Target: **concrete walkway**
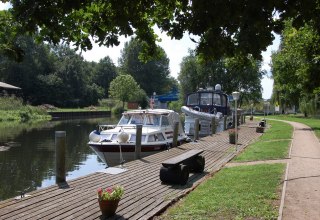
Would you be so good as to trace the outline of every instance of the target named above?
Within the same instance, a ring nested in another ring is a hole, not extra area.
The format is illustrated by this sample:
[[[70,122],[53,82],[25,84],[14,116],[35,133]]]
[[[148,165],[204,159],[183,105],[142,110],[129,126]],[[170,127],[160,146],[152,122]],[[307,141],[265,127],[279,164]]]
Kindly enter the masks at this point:
[[[301,123],[285,121],[294,127],[293,140],[289,157],[284,188],[285,189],[283,193],[279,219],[288,220],[320,220],[320,144],[318,139],[309,127]]]

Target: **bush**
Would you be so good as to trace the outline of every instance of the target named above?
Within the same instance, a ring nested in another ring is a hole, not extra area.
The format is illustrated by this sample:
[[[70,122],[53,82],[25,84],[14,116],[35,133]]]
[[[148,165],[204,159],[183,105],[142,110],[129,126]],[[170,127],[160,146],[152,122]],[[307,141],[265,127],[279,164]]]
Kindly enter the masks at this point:
[[[45,120],[50,118],[50,117],[45,110],[40,107],[36,107],[29,105],[24,105],[22,99],[12,96],[3,96],[5,97],[0,97],[0,121],[20,121],[25,122],[31,120]]]
[[[115,115],[121,115],[125,110],[122,106],[122,105],[120,102],[116,104],[115,107],[112,108],[112,113]]]
[[[180,101],[173,101],[169,103],[168,108],[168,109],[173,110],[176,112],[181,112],[181,110],[182,102]]]
[[[21,98],[18,98],[14,96],[2,96],[4,97],[0,97],[0,110],[15,110],[20,108],[23,107],[23,102]]]

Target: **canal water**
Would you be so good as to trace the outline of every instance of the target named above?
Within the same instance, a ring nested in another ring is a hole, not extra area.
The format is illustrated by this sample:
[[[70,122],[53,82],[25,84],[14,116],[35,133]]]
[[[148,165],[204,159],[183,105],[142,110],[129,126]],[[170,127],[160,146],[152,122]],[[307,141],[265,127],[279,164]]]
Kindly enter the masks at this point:
[[[66,131],[66,162],[67,180],[86,175],[107,167],[96,155],[87,144],[89,134],[92,130],[96,129],[98,124],[116,124],[119,118],[96,118],[94,119],[79,119],[59,121],[55,121],[27,124],[20,124],[12,122],[5,124],[0,122],[0,201],[9,198],[14,197],[19,195],[19,191],[25,190],[30,191],[55,184],[55,131]],[[110,161],[109,166],[116,166],[120,164],[120,157],[119,153],[113,153],[110,157]],[[127,157],[126,162],[134,159],[134,155]]]

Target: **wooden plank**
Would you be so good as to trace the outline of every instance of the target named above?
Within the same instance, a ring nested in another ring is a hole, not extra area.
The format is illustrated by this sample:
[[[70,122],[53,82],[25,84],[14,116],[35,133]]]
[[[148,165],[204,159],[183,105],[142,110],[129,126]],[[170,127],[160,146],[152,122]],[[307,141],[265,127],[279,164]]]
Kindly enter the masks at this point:
[[[204,151],[202,150],[191,150],[172,158],[166,160],[162,162],[162,165],[166,167],[174,166],[179,164],[185,161],[186,160],[196,156],[202,153]]]

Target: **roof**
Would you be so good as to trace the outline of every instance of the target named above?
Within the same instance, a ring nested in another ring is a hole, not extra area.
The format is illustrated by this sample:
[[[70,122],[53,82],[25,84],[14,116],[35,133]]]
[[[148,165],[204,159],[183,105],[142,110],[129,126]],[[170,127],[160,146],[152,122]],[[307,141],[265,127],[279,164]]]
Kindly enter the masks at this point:
[[[20,89],[22,88],[18,87],[2,82],[0,82],[0,88],[9,89]]]
[[[179,94],[177,90],[173,90],[175,91],[172,91],[166,94],[161,95],[157,95],[156,98],[157,99],[161,102],[175,101],[179,100]]]

